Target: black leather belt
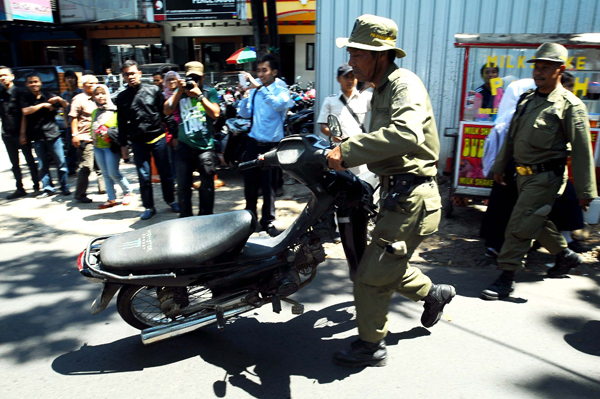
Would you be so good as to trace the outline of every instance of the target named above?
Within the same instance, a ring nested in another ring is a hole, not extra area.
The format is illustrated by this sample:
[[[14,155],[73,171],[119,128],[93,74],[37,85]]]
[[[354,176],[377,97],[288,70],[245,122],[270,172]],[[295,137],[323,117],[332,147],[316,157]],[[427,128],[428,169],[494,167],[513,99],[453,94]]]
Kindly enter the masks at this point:
[[[420,176],[412,174],[396,174],[398,175],[383,176],[383,185],[385,188],[386,184],[385,179],[388,179],[387,190],[390,194],[393,193],[407,193],[411,191],[415,187],[422,184],[434,181],[435,178],[431,176]]]
[[[523,176],[532,175],[538,173],[549,171],[558,171],[563,168],[566,164],[566,159],[566,158],[553,160],[543,163],[532,165],[517,164],[516,169],[518,174]]]
[[[390,211],[395,211],[402,194],[409,194],[418,186],[425,183],[433,182],[436,177],[428,176],[419,176],[412,174],[396,174],[398,175],[383,176],[382,181],[382,188],[387,186],[387,190],[381,190],[381,199],[383,199],[383,206]]]

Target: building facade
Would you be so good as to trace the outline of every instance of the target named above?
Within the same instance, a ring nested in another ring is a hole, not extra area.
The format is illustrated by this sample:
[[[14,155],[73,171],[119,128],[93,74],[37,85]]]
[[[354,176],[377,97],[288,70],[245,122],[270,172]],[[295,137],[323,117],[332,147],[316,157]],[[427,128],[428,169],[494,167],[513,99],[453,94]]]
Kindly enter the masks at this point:
[[[170,10],[167,3],[160,2],[162,8],[155,7],[154,19],[163,26],[164,41],[169,44],[170,62],[182,65],[189,60],[197,60],[205,64],[206,69],[219,79],[225,74],[236,74],[238,70],[249,69],[251,65],[229,65],[224,61],[238,49],[254,44],[250,0],[234,1],[222,1],[210,7],[206,4],[197,4],[192,0],[181,0],[175,3],[174,9]],[[276,5],[279,37],[279,51],[282,62],[280,74],[291,84],[299,75],[304,84],[315,80],[314,63],[316,7],[317,0],[278,0]],[[195,9],[199,12],[181,12]],[[311,52],[307,58],[307,47]]]

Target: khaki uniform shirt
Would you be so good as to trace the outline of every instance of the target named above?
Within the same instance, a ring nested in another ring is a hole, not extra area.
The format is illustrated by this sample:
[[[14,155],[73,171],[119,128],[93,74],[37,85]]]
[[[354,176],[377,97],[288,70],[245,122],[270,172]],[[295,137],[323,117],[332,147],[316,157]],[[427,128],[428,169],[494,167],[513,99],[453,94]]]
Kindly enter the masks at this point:
[[[500,174],[504,173],[504,168],[510,158],[514,157],[517,164],[526,165],[535,165],[557,159],[564,159],[571,156],[574,185],[576,189],[577,197],[581,199],[595,198],[597,194],[587,108],[583,102],[573,94],[560,85],[545,98],[538,96],[534,90],[525,93],[518,105],[512,120],[507,137],[491,169],[491,173]]]
[[[380,84],[374,91],[371,103],[371,118],[369,133],[358,134],[344,141],[341,145],[342,156],[348,167],[366,164],[371,171],[381,176],[410,173],[420,176],[436,176],[436,164],[439,154],[439,139],[432,108],[428,94],[420,79],[413,73],[405,69],[401,69],[392,64],[386,72]]]
[[[84,92],[75,96],[70,106],[70,110],[69,115],[70,117],[78,120],[78,132],[72,132],[73,137],[74,136],[78,135],[81,141],[92,141],[92,138],[90,134],[91,128],[91,113],[98,107],[91,96],[90,96]]]

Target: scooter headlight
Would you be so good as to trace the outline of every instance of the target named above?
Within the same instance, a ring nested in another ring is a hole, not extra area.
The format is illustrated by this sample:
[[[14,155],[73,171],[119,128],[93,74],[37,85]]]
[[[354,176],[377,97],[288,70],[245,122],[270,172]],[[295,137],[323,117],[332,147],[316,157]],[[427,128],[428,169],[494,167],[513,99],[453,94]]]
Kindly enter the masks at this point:
[[[280,165],[290,165],[296,163],[300,158],[305,151],[305,145],[301,142],[294,142],[284,146],[283,148],[279,148],[277,152],[277,157]]]

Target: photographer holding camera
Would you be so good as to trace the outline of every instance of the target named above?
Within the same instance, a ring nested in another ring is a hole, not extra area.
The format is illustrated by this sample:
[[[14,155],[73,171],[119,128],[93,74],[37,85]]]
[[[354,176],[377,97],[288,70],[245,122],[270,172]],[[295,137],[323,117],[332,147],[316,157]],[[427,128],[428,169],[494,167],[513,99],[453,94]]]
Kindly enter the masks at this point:
[[[199,215],[213,214],[214,198],[214,178],[219,161],[214,146],[214,138],[212,126],[212,121],[218,117],[220,112],[218,94],[214,88],[203,90],[204,68],[202,63],[195,61],[185,63],[186,79],[179,79],[176,91],[164,104],[164,113],[169,116],[178,108],[180,113],[180,120],[177,138],[173,138],[176,142],[176,165],[178,184],[177,190],[180,207],[180,217],[192,216],[191,196],[194,170],[199,169],[201,184],[199,190]]]

